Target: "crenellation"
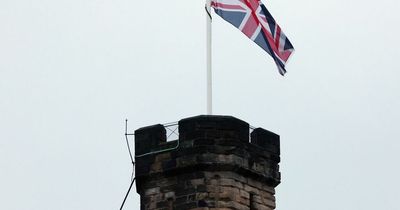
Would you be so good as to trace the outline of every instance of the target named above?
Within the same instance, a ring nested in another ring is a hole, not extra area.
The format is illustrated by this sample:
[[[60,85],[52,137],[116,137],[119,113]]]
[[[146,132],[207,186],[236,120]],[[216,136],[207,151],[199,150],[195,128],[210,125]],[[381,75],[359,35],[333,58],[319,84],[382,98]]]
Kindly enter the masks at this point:
[[[258,146],[262,148],[266,151],[271,152],[278,155],[280,154],[280,136],[274,133],[264,129],[260,128],[256,128],[251,134],[251,143]]]
[[[150,151],[158,149],[160,144],[164,142],[166,142],[166,131],[163,125],[159,124],[155,125],[154,125],[141,128],[135,131],[135,151],[136,155],[141,155],[150,152]]]

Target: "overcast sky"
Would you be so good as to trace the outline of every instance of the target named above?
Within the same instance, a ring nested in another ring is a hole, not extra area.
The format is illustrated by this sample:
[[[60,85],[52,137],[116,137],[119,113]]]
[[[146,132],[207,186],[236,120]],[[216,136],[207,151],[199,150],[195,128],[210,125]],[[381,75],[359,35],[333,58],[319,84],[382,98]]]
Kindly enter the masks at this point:
[[[171,122],[206,112],[205,27],[204,1],[60,0],[0,0],[0,210],[107,210],[119,208],[130,182],[131,165],[124,141],[124,119],[128,118],[130,131],[146,125]],[[297,49],[287,66],[288,74],[284,77],[280,76],[271,58],[236,29],[213,13],[213,44],[214,108],[215,114],[231,115],[247,121],[253,126],[265,128],[281,135],[282,184],[277,187],[277,210],[399,210],[400,109],[400,70],[397,63],[400,58],[399,0],[301,0],[262,0]],[[125,208],[139,210],[139,198],[134,188]]]

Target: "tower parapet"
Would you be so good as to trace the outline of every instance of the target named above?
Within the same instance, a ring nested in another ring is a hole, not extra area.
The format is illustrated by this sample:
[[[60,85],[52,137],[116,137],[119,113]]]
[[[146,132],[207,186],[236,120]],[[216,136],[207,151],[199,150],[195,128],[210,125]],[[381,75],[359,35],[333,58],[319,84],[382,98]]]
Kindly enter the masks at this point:
[[[226,210],[230,209],[239,210],[270,210],[275,209],[275,188],[280,182],[279,164],[280,160],[280,144],[279,135],[258,127],[250,132],[248,123],[230,116],[216,116],[203,115],[180,120],[178,124],[179,128],[179,140],[167,142],[166,130],[161,124],[142,128],[135,131],[135,154],[136,183],[137,191],[141,197],[141,210],[212,210]]]

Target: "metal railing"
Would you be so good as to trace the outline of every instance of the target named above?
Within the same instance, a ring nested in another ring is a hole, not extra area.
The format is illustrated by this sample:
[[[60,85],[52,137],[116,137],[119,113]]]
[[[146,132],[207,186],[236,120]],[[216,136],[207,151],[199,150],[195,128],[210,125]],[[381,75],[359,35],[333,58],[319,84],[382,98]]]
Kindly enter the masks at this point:
[[[174,122],[170,123],[164,124],[163,125],[166,131],[167,141],[167,142],[177,140],[179,140],[179,126],[178,122]]]
[[[163,124],[163,125],[165,129],[166,130],[167,142],[177,140],[179,140],[179,126],[178,122],[171,122],[173,123],[169,123]],[[251,133],[257,128],[249,124],[249,142],[251,138]]]
[[[249,143],[251,140],[251,136],[252,132],[256,129],[256,127],[249,125]]]

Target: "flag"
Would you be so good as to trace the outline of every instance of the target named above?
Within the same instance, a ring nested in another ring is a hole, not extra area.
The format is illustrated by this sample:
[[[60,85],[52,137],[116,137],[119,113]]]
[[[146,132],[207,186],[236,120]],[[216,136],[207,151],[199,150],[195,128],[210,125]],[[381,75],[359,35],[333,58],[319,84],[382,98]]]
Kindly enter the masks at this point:
[[[236,27],[268,53],[274,60],[281,75],[286,74],[285,65],[294,50],[292,45],[272,16],[260,0],[212,0],[211,5],[219,16]]]

